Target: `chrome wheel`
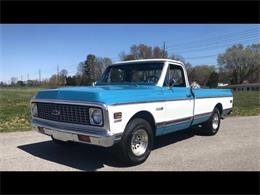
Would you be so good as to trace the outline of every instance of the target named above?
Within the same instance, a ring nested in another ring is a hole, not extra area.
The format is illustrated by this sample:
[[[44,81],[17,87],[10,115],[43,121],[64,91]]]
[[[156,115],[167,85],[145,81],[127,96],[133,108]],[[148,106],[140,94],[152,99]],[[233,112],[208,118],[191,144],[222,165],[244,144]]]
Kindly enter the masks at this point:
[[[218,127],[219,125],[219,117],[217,113],[214,113],[212,120],[212,126],[215,131]]]
[[[140,129],[135,132],[134,133],[131,139],[131,149],[134,154],[134,155],[139,156],[143,155],[146,151],[148,146],[148,136],[147,132],[143,129]]]

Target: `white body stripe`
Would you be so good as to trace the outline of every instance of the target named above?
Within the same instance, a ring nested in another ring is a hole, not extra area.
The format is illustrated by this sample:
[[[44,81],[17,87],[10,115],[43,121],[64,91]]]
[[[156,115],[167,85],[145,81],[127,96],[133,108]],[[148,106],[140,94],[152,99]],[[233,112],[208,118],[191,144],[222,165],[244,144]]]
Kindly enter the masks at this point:
[[[169,101],[165,103],[165,106],[164,121],[168,121],[175,120],[183,118],[185,118],[193,116],[193,104],[194,100],[192,99],[188,99],[190,100],[173,101]]]
[[[194,115],[203,114],[203,113],[212,112],[215,106],[219,103],[222,105],[223,109],[227,109],[232,108],[233,100],[233,97],[219,97],[214,98],[207,98],[195,99],[195,106]],[[232,99],[232,102],[229,101],[231,101]]]
[[[108,106],[109,119],[110,123],[110,131],[113,133],[122,133],[130,119],[137,113],[141,111],[146,111],[152,114],[156,123],[162,122],[165,120],[164,117],[164,110],[156,111],[156,108],[163,107],[164,107],[164,102],[160,102],[156,103],[145,103],[137,104],[139,103],[132,104],[120,105],[112,106]],[[113,116],[115,112],[122,112],[122,121],[120,122],[114,122],[114,116]]]
[[[109,119],[110,123],[110,129],[111,133],[123,133],[125,128],[127,124],[133,116],[137,113],[141,111],[146,111],[152,114],[155,121],[155,123],[159,123],[174,120],[180,119],[193,116],[193,100],[179,100],[177,101],[172,101],[144,103],[125,104],[123,105],[108,106]],[[212,112],[215,106],[219,103],[223,106],[223,109],[227,109],[232,108],[232,102],[229,101],[234,99],[232,97],[219,97],[214,98],[204,98],[195,100],[195,108],[194,112],[195,115],[200,114]],[[122,121],[116,123],[113,117],[115,112],[122,112]],[[157,110],[155,109],[163,107],[163,110]]]

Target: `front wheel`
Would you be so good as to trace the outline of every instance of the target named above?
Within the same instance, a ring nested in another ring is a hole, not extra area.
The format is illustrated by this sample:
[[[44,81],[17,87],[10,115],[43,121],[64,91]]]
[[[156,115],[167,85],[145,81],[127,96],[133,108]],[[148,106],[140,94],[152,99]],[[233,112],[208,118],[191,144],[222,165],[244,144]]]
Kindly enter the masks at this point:
[[[141,118],[136,118],[129,122],[129,123],[126,128],[121,140],[118,144],[119,153],[119,157],[128,164],[133,165],[137,165],[143,162],[147,159],[150,154],[151,150],[153,146],[153,131],[151,125],[145,120]]]
[[[218,131],[220,127],[220,119],[221,121],[220,113],[218,108],[214,108],[213,112],[211,116],[208,121],[206,121],[203,125],[202,123],[203,127],[203,133],[207,135],[213,135],[217,134]]]

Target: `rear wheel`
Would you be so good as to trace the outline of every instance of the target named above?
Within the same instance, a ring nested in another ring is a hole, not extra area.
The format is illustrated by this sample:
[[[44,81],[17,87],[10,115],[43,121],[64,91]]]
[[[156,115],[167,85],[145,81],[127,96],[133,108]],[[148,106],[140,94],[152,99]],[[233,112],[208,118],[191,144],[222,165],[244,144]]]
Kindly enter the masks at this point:
[[[202,133],[206,135],[213,135],[217,134],[218,130],[219,130],[221,117],[220,116],[220,112],[218,108],[214,108],[213,112],[210,118],[209,119],[209,120],[202,124],[203,128],[203,132]]]
[[[145,120],[141,118],[137,118],[130,121],[125,130],[121,140],[118,144],[117,147],[118,151],[118,155],[121,159],[122,160],[128,164],[132,165],[136,165],[141,163],[145,161],[148,157],[150,154],[151,150],[153,146],[153,131],[151,125]]]

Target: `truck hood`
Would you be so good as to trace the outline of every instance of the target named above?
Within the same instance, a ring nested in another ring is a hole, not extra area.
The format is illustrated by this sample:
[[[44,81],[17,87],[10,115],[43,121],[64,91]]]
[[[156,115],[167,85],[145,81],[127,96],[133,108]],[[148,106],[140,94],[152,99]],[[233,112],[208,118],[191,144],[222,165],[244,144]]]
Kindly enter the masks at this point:
[[[90,102],[101,103],[109,105],[117,103],[126,103],[144,101],[148,101],[157,100],[163,97],[162,91],[161,87],[155,86],[147,86],[137,85],[139,86],[131,85],[111,85],[107,86],[103,85],[103,86],[78,87],[72,87],[62,88],[43,90],[37,93],[35,97],[36,100],[45,99],[61,100],[76,101],[83,101]]]

